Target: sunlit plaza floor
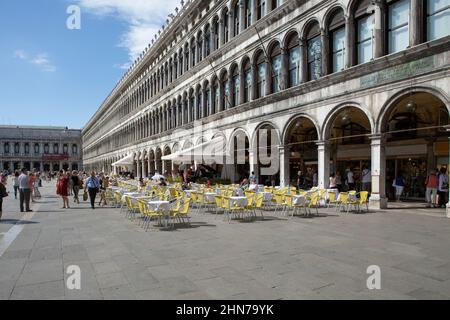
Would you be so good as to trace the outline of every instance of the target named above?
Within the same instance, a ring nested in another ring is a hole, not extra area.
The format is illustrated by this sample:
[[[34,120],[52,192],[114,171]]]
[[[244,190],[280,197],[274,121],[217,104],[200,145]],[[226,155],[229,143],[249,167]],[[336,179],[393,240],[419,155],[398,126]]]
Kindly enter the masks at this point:
[[[264,212],[265,218],[252,221],[234,220],[228,223],[221,214],[192,210],[192,227],[177,225],[174,229],[164,230],[152,225],[147,232],[139,226],[137,221],[130,221],[120,209],[102,207],[92,211],[86,201],[78,205],[71,203],[72,209],[63,211],[61,200],[56,197],[54,184],[41,187],[43,198],[33,205],[34,212],[25,214],[19,212],[19,204],[12,194],[5,199],[3,219],[0,223],[0,299],[450,299],[450,219],[444,218],[444,209],[410,208],[405,204],[395,204],[396,209],[361,214],[339,213],[332,209],[319,209],[320,216],[288,218],[273,212]],[[67,269],[72,264],[81,268],[81,290],[69,290],[66,285]],[[375,264],[381,269],[381,289],[368,290],[367,285],[367,267]]]

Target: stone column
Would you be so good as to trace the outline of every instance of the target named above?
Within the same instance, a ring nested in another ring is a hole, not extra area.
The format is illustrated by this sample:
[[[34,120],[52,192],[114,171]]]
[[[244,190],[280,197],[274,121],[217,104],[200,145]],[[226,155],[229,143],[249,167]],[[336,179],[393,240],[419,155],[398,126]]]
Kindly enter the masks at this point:
[[[356,31],[354,19],[353,15],[351,15],[346,17],[345,24],[345,68],[349,68],[355,65],[355,31]]]
[[[321,38],[322,58],[322,75],[320,76],[324,76],[329,75],[330,71],[329,64],[330,66],[329,59],[330,46],[329,43],[329,34],[325,29],[321,29]]]
[[[410,46],[414,46],[418,45],[423,42],[424,37],[423,36],[423,18],[422,20],[423,14],[422,7],[425,5],[422,3],[426,1],[420,0],[411,0],[410,7],[410,16],[409,14],[410,19],[409,23],[410,41],[409,40]]]
[[[141,178],[141,174],[140,163],[139,155],[138,158],[136,161],[136,176],[137,178]]]
[[[256,172],[255,167],[256,169],[256,155],[254,150],[249,150],[249,161],[250,175],[252,171],[253,172]]]
[[[385,146],[382,137],[379,135],[375,135],[371,137],[371,173],[372,177],[371,190],[371,195],[369,200],[369,204],[370,208],[377,210],[387,208],[387,199],[385,195],[385,187],[386,171],[385,167],[386,163],[385,154]]]
[[[146,162],[144,158],[142,161],[142,177],[145,178],[146,176]]]
[[[318,151],[318,186],[321,188],[327,188],[329,184],[329,175],[330,159],[329,146],[328,146],[326,141],[319,141],[318,143],[317,141]]]
[[[282,58],[282,62],[281,75],[280,82],[281,90],[287,89],[288,88],[289,80],[289,59],[288,50],[284,48],[281,49]]]
[[[308,78],[307,61],[307,44],[305,39],[299,39],[300,53],[300,83],[304,83],[307,82]]]
[[[378,58],[383,56],[385,52],[384,31],[385,12],[386,10],[385,6],[382,0],[374,0],[375,6],[375,18],[374,39],[375,43],[374,54],[374,58]]]
[[[148,160],[147,167],[148,175],[150,176],[152,175],[151,164],[150,150],[146,151],[148,152]]]
[[[278,147],[278,148],[280,163],[279,161],[280,167],[280,186],[282,187],[289,186],[290,182],[289,169],[289,159],[288,155],[289,153],[289,149],[283,146]]]

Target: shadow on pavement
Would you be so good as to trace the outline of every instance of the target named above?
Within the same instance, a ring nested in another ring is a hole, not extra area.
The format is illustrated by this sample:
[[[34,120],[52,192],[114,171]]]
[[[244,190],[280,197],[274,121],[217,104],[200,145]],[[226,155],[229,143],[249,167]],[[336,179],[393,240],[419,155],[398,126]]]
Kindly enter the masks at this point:
[[[5,220],[0,220],[0,224],[5,224],[18,225],[35,224],[40,223],[38,222],[33,221],[29,221],[14,219],[3,219]]]

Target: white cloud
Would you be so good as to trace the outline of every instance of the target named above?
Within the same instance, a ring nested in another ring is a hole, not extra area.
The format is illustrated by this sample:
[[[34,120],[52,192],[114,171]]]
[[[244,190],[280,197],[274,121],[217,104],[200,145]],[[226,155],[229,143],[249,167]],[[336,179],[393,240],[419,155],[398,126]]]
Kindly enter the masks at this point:
[[[49,72],[54,72],[56,71],[56,67],[52,64],[48,57],[48,53],[41,53],[34,56],[30,56],[28,53],[23,50],[18,49],[14,53],[14,57],[17,59],[21,60],[26,61],[39,67],[42,71]]]
[[[120,37],[118,46],[128,49],[129,58],[132,63],[139,56],[157,32],[166,21],[169,14],[174,12],[176,6],[180,7],[180,0],[77,0],[82,9],[95,15],[113,17],[126,23],[128,27],[127,31]]]

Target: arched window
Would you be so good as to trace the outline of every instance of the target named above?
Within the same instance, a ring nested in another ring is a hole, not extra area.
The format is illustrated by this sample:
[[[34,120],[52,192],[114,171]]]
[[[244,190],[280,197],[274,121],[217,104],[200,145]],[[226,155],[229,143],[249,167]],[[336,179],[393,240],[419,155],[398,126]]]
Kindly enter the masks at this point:
[[[198,62],[202,61],[203,57],[202,53],[203,49],[203,36],[201,31],[200,31],[197,36],[197,62]]]
[[[39,154],[40,152],[40,145],[37,143],[35,143],[34,146],[34,152],[35,154]]]
[[[282,62],[280,45],[277,42],[277,44],[273,46],[271,53],[271,66],[272,64],[271,73],[271,91],[272,93],[276,93],[280,91],[281,89],[281,85],[280,81],[281,77],[281,70]]]
[[[252,20],[252,0],[245,0],[245,22],[244,24],[245,28],[249,28],[251,26]]]
[[[183,49],[180,49],[179,53],[178,57],[179,55],[179,62],[178,64],[179,70],[178,72],[179,76],[183,75],[184,70],[182,69],[184,69],[183,56]]]
[[[436,39],[450,35],[450,0],[426,0],[426,19],[427,39],[428,41]]]
[[[221,91],[223,94],[221,97],[223,109],[226,110],[230,108],[230,87],[227,73],[225,72],[221,80]]]
[[[68,154],[68,146],[69,145],[65,144],[63,146],[63,154]]]
[[[244,77],[244,95],[243,93],[244,101],[242,102],[246,103],[250,101],[251,101],[252,79],[252,71],[250,61],[247,59],[243,67]]]
[[[178,75],[178,55],[175,53],[173,61],[173,74],[172,76],[173,80],[177,79]]]
[[[257,1],[256,7],[257,13],[256,11],[257,19],[257,20],[262,19],[260,18],[264,17],[266,10],[266,0],[254,0]]]
[[[374,29],[375,17],[373,12],[368,12],[368,9],[371,4],[369,0],[363,0],[359,5],[355,11],[356,39],[356,46],[357,64],[361,64],[366,63],[370,61],[374,58],[374,44],[375,38]]]
[[[205,28],[204,42],[205,50],[205,57],[206,57],[210,54],[211,50],[211,39],[210,28],[209,23]]]
[[[223,15],[223,42],[226,43],[229,41],[229,13],[227,8],[225,8]]]
[[[205,116],[208,116],[212,114],[211,103],[211,87],[209,83],[206,85],[205,92],[205,103],[204,108],[205,106]]]
[[[266,72],[267,64],[264,56],[262,52],[257,56],[256,61],[256,71],[257,81],[256,94],[256,98],[260,98],[265,96],[266,92],[265,93],[266,76]]]
[[[189,102],[190,114],[191,118],[188,120],[193,121],[195,117],[195,97],[193,89],[191,89],[189,96]]]
[[[25,154],[29,154],[30,152],[30,148],[29,143],[25,143],[24,146],[24,152]]]
[[[272,3],[272,10],[273,10],[279,7],[280,5],[281,0],[270,0]]]
[[[308,76],[308,80],[315,80],[321,77],[322,62],[322,56],[321,58],[322,50],[322,46],[320,34],[320,29],[319,24],[316,22],[310,25],[308,29],[306,37],[307,41],[307,54]]]
[[[299,39],[297,33],[290,36],[287,46],[288,52],[289,58],[288,56],[289,68],[289,82],[288,86],[290,87],[297,86],[300,82],[300,54]]]
[[[189,70],[189,45],[190,44],[186,43],[184,49],[184,70],[185,72]]]
[[[410,4],[410,0],[399,0],[388,3],[388,48],[389,53],[393,53],[401,51],[406,49],[409,45],[409,26]]]
[[[199,119],[202,117],[202,91],[200,87],[198,87],[197,94],[196,108],[197,116],[196,118]]]
[[[53,153],[55,154],[59,154],[59,144],[55,143],[53,146]]]
[[[220,84],[218,79],[217,78],[214,82],[213,86],[214,102],[212,105],[212,114],[216,113],[219,109],[220,101]]]
[[[191,42],[191,67],[194,67],[196,63],[196,46],[195,39],[192,39]]]
[[[14,146],[14,152],[15,154],[19,154],[20,152],[20,145],[19,143],[15,143]]]
[[[345,65],[345,19],[344,14],[342,9],[337,9],[333,14],[330,19],[328,27],[330,38],[330,50],[331,60],[330,58],[332,72],[338,72],[344,69]]]
[[[239,33],[240,29],[240,1],[236,1],[235,5],[234,6],[233,18],[234,22],[234,31],[233,36],[237,36]]]
[[[239,72],[237,67],[236,66],[233,70],[232,74],[233,90],[233,107],[235,107],[239,105],[240,103],[240,79]]]
[[[214,42],[214,46],[213,50],[217,50],[219,47],[220,46],[219,41],[219,20],[216,16],[213,21],[213,26]]]

